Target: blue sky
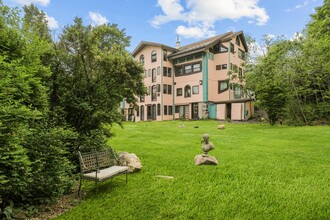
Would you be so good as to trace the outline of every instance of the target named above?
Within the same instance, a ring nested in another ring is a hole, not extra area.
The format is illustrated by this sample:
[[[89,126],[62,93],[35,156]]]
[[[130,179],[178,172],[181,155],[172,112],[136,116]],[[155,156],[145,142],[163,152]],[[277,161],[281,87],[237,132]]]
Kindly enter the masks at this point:
[[[47,14],[50,28],[56,33],[59,34],[64,26],[72,24],[73,20],[76,16],[82,18],[85,24],[91,24],[96,25],[104,23],[116,23],[120,29],[125,29],[127,34],[132,37],[131,42],[131,46],[127,49],[132,52],[140,41],[149,41],[163,44],[174,47],[178,33],[182,46],[200,40],[229,31],[238,31],[242,30],[260,42],[263,35],[278,36],[283,35],[289,39],[293,37],[296,32],[301,32],[310,19],[310,14],[313,14],[315,7],[323,5],[323,0],[207,0],[3,0],[4,4],[11,7],[18,6],[20,9],[21,5],[33,3]]]

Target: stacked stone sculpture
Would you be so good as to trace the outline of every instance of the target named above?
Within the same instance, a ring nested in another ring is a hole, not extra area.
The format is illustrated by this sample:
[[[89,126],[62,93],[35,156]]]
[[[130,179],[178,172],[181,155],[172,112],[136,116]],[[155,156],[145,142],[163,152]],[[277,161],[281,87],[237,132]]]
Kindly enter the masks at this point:
[[[209,156],[208,153],[210,151],[214,149],[214,145],[209,141],[209,136],[208,134],[204,134],[201,141],[202,145],[201,147],[202,147],[203,154],[195,156],[195,165],[217,165],[218,163],[217,159],[213,156]]]

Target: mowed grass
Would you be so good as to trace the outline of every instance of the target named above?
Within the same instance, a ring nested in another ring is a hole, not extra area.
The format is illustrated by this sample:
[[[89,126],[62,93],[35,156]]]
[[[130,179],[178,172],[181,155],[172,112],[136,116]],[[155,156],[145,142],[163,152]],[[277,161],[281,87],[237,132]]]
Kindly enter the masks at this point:
[[[133,152],[141,159],[143,167],[139,173],[130,174],[127,186],[119,177],[101,184],[96,187],[85,182],[84,187],[86,194],[81,204],[56,219],[330,219],[330,126],[300,127],[272,126],[265,124],[225,123],[225,130],[217,130],[218,121],[170,121],[168,122],[154,122],[124,123],[124,130],[117,126],[110,128],[116,135],[108,142],[117,152],[124,151]],[[209,154],[216,157],[219,162],[219,166],[195,166],[194,161],[194,156],[201,153],[201,138],[204,133],[209,133],[211,142],[216,146]],[[173,176],[173,179],[160,178],[156,175]],[[180,124],[185,124],[185,128],[179,128]]]

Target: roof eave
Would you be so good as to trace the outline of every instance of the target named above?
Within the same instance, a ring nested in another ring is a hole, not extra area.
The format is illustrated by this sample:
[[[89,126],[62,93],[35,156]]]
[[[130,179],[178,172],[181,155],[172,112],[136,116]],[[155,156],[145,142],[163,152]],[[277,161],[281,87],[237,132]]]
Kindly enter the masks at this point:
[[[180,53],[179,51],[179,54],[172,54],[168,56],[168,59],[171,60],[176,59],[181,57],[186,56],[197,53],[206,51],[206,48],[204,47],[202,48],[197,49],[193,50],[190,50],[186,52],[182,52]]]
[[[165,50],[171,51],[173,52],[178,50],[178,49],[162,44],[151,42],[143,41],[142,40],[132,53],[133,56],[135,57],[144,47],[149,46],[154,46],[161,47],[163,49],[167,49]]]

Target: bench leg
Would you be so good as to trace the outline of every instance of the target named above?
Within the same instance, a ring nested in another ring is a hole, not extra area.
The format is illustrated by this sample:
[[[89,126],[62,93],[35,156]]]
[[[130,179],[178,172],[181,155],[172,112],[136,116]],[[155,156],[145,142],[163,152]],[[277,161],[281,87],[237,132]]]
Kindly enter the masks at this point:
[[[78,198],[80,198],[81,187],[82,183],[82,178],[80,176],[80,182],[78,192]]]

